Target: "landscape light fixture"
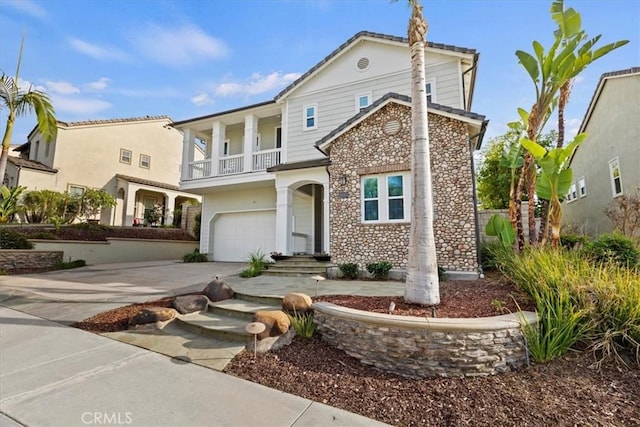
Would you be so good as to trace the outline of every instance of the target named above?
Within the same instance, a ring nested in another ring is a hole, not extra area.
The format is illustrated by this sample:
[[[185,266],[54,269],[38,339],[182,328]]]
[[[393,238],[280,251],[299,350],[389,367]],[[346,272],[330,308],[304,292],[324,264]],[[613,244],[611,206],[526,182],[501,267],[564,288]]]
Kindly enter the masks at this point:
[[[319,275],[315,275],[311,277],[312,279],[316,280],[316,291],[315,296],[318,297],[318,287],[319,281],[323,281],[326,280],[324,276]]]
[[[265,331],[266,327],[267,326],[263,323],[259,322],[253,322],[246,325],[245,330],[247,332],[254,335],[254,359],[256,358],[257,352],[257,335],[262,332]]]

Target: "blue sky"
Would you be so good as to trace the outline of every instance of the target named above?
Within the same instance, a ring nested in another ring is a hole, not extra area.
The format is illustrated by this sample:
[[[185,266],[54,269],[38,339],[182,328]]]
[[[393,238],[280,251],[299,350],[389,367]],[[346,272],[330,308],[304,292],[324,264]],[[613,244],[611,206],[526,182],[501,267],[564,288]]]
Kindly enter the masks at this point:
[[[168,115],[175,120],[182,120],[270,99],[281,89],[357,32],[364,30],[404,36],[410,11],[403,0],[393,4],[386,0],[127,0],[0,0],[0,70],[14,76],[22,33],[26,34],[21,79],[46,91],[51,97],[59,120],[66,121]],[[481,54],[472,110],[489,118],[488,138],[506,131],[506,123],[515,119],[517,107],[530,108],[535,88],[513,53],[518,49],[530,51],[534,39],[549,47],[554,25],[549,14],[551,0],[429,0],[423,2],[425,15],[429,22],[428,40],[477,49]],[[630,43],[594,63],[575,82],[566,116],[568,128],[575,131],[579,126],[601,73],[640,65],[640,0],[565,0],[566,7],[574,7],[582,16],[583,26],[591,37],[603,33],[602,44],[627,38]],[[20,118],[15,126],[13,143],[23,143],[36,122],[33,116]],[[6,123],[6,109],[0,112],[0,125],[3,133]]]

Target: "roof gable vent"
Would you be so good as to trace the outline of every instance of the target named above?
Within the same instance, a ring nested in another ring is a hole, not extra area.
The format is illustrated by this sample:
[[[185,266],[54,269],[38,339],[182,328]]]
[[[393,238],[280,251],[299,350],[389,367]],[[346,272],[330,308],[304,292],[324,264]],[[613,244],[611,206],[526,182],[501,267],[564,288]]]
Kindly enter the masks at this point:
[[[399,120],[395,118],[389,120],[384,123],[384,133],[388,135],[393,135],[397,134],[400,130],[401,128],[401,124]]]
[[[358,60],[356,65],[359,70],[362,71],[364,71],[369,68],[370,62],[369,58],[365,57],[363,57]]]

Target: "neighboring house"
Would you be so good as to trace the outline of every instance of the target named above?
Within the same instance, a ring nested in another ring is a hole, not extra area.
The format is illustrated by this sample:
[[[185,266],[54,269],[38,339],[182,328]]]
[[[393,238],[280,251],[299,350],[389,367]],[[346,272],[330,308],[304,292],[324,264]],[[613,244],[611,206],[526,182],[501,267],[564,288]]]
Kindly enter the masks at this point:
[[[409,160],[411,147],[410,108],[410,55],[407,39],[368,32],[362,32],[355,35],[277,95],[272,101],[174,123],[184,134],[183,170],[180,188],[203,195],[201,250],[217,261],[245,261],[250,251],[297,253],[330,252],[334,263],[355,262],[360,264],[388,260],[397,268],[405,268],[407,260],[411,178]],[[473,93],[478,55],[474,50],[447,45],[428,43],[426,49],[426,71],[435,195],[435,229],[439,264],[447,270],[478,275],[477,227],[472,169],[472,151],[480,147],[486,123],[483,116],[469,112]],[[205,160],[194,159],[199,144],[205,144]]]
[[[171,223],[174,210],[187,200],[200,197],[178,189],[182,134],[170,126],[171,120],[168,116],[74,122],[58,122],[58,132],[55,140],[47,144],[36,127],[29,133],[28,142],[15,149],[21,157],[9,156],[5,181],[11,187],[21,185],[30,190],[50,190],[80,194],[87,188],[103,189],[116,198],[117,204],[115,208],[105,210],[100,218],[102,223],[113,225],[132,225],[135,217],[144,223],[145,211],[157,204],[165,208],[164,223]]]
[[[640,125],[638,121],[640,117],[640,66],[623,70],[606,73],[601,76],[582,123],[578,132],[587,132],[588,138],[577,149],[571,161],[573,172],[573,183],[563,205],[563,224],[576,227],[582,232],[593,235],[612,231],[613,225],[604,212],[608,205],[616,198],[624,194],[629,194],[640,185]]]

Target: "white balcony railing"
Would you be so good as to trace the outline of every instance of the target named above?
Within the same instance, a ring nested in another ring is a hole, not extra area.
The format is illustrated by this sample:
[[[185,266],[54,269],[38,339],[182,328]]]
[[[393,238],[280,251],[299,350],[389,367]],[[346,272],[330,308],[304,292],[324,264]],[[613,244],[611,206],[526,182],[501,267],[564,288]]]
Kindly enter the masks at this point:
[[[253,153],[253,171],[260,171],[265,170],[270,167],[280,164],[281,154],[279,149],[272,149]]]
[[[223,176],[239,174],[246,172],[244,169],[244,154],[223,157],[219,159],[219,167],[216,175],[213,174],[212,167],[212,160],[208,159],[191,162],[189,165],[189,174],[187,179],[192,180],[210,178],[216,176]],[[252,169],[248,172],[254,172],[263,171],[270,167],[275,166],[281,163],[281,149],[273,149],[252,153]]]

